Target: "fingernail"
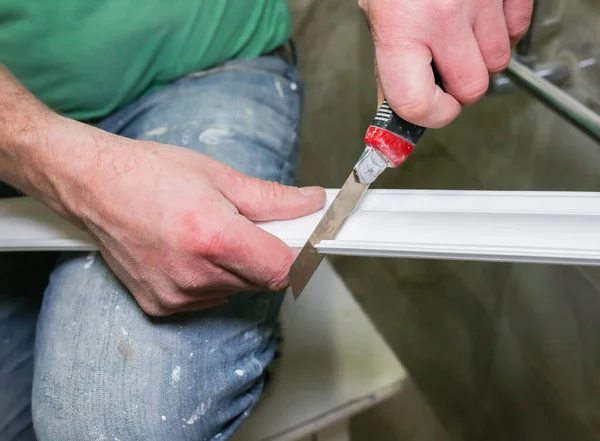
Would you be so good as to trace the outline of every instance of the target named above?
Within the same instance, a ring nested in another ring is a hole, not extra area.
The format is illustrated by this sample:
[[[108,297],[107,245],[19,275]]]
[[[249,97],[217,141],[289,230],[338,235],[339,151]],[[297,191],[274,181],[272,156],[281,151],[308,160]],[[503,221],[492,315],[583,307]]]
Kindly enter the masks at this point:
[[[323,191],[324,190],[320,187],[314,186],[310,187],[307,187],[299,188],[300,193],[305,196],[311,196],[309,197],[320,195]]]

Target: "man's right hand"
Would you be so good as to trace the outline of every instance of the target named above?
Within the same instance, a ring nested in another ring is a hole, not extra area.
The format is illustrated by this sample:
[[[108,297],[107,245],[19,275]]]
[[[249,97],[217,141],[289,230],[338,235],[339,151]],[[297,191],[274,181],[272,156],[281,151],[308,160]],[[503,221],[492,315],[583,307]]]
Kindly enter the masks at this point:
[[[400,117],[415,124],[431,128],[440,128],[447,125],[459,115],[463,106],[472,104],[482,98],[489,86],[489,75],[500,72],[508,66],[511,56],[511,44],[515,45],[526,32],[530,24],[533,8],[533,0],[358,0],[359,5],[371,29],[375,50],[375,66],[379,104],[385,98]],[[445,91],[436,85],[431,64],[433,60],[444,82]]]
[[[253,222],[294,218],[309,214],[321,208],[325,200],[325,191],[320,188],[299,189],[251,178],[194,151],[156,143],[130,140],[60,116],[50,111],[23,88],[10,74],[0,67],[0,178],[42,202],[93,236],[109,266],[132,293],[143,310],[151,315],[162,316],[182,311],[205,309],[220,304],[231,294],[247,290],[279,291],[287,287],[289,269],[295,257],[293,251],[277,238],[256,227]]]

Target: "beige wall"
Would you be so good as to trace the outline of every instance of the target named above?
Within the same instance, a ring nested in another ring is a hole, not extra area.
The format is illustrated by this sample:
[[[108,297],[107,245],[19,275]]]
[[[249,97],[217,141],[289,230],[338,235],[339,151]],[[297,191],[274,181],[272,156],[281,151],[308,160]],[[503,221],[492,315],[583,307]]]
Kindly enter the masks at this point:
[[[405,364],[431,408],[420,401],[417,388],[355,421],[356,438],[367,440],[374,430],[379,430],[378,440],[428,440],[449,438],[455,440],[600,440],[600,271],[595,269],[525,265],[345,258],[334,262],[355,294]],[[464,111],[460,119],[444,130],[429,133],[417,152],[401,169],[387,172],[377,186],[388,188],[528,189],[600,191],[600,147],[524,94],[490,98]],[[307,91],[300,182],[339,188],[362,149],[361,139],[375,109],[370,40],[354,0],[290,0],[295,14],[295,29]],[[541,36],[538,49],[543,61],[560,58],[574,65],[581,59],[600,55],[600,3],[593,0],[542,1],[545,8],[563,8],[563,30]],[[568,91],[600,111],[600,69],[595,67],[576,73]],[[443,428],[432,428],[432,410]],[[415,403],[411,415],[406,402]],[[419,431],[421,438],[411,438]]]

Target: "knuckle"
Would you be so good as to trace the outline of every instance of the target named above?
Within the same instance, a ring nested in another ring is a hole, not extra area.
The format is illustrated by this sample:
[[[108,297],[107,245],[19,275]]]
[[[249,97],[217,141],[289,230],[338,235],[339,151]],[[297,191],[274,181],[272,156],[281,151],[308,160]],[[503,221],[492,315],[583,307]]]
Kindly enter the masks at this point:
[[[195,264],[191,267],[187,267],[182,269],[174,269],[171,273],[171,278],[180,293],[194,293],[205,290],[215,285],[222,283],[224,270],[204,260]]]
[[[158,308],[166,315],[173,313],[179,310],[185,306],[189,303],[186,299],[180,298],[173,293],[162,296],[159,300]]]
[[[508,66],[510,62],[511,58],[511,53],[509,48],[501,47],[493,51],[489,58],[487,65],[489,72],[493,74],[501,72],[505,70]]]
[[[267,287],[270,291],[277,292],[281,291],[286,289],[289,284],[288,279],[289,270],[289,266],[285,265],[278,269],[273,272],[267,282]]]
[[[293,259],[293,254],[290,250],[286,250],[284,255],[283,252],[278,260],[277,258],[278,264],[273,266],[267,279],[266,280],[266,288],[271,291],[278,292],[286,289],[289,284],[289,272]]]
[[[169,312],[159,304],[151,302],[141,303],[140,304],[141,309],[148,315],[152,317],[164,317],[170,314]]]
[[[170,277],[175,284],[179,290],[186,291],[197,289],[201,287],[200,275],[187,269],[179,268],[173,268],[170,272]]]
[[[161,303],[159,294],[155,292],[149,291],[131,290],[131,292],[139,306],[146,314],[152,317],[163,317],[168,315],[168,311],[163,307]]]
[[[462,1],[452,0],[438,0],[435,2],[436,8],[436,12],[438,16],[442,18],[446,18],[453,17],[460,13],[462,8]]]
[[[388,31],[399,28],[404,21],[401,14],[390,14],[391,10],[398,9],[397,0],[379,0],[375,1],[365,1],[359,2],[359,7],[369,26],[373,34],[373,37],[377,37],[377,34],[382,30]]]
[[[423,97],[415,97],[408,97],[404,100],[396,103],[394,103],[394,110],[404,119],[417,121],[427,116],[431,109],[431,102]]]
[[[509,34],[512,39],[519,39],[523,37],[527,32],[530,26],[531,22],[531,18],[530,14],[520,14],[520,15],[513,17],[508,26]]]
[[[205,213],[191,212],[185,214],[182,221],[173,237],[172,243],[174,247],[184,253],[190,254],[197,257],[202,256],[209,258],[219,256],[226,252],[230,243],[230,236],[226,227],[228,220],[216,215],[212,216]]]
[[[213,259],[226,253],[229,248],[229,236],[226,232],[226,229],[222,225],[217,227],[205,229],[201,235],[195,239],[194,250],[195,254],[205,257],[209,259]]]
[[[466,105],[474,103],[484,96],[489,86],[489,76],[485,75],[477,78],[468,82],[461,86],[453,94],[457,100]]]
[[[527,32],[529,28],[529,22],[525,23],[527,24],[521,24],[515,25],[509,33],[512,39],[515,40],[520,40]]]
[[[280,199],[283,195],[284,190],[282,185],[274,181],[262,181],[262,185],[260,187],[260,192],[261,192],[260,196],[265,200],[276,200]]]

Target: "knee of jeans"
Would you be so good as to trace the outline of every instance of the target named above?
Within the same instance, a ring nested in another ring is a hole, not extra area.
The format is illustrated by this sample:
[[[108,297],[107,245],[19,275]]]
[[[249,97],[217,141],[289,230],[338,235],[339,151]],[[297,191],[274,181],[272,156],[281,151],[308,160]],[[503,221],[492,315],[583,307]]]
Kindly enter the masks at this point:
[[[139,441],[168,440],[172,441],[205,440],[227,440],[247,417],[256,404],[262,389],[262,380],[249,383],[245,392],[232,395],[225,393],[203,396],[200,391],[190,390],[180,396],[176,405],[172,405],[173,400],[165,390],[147,390],[148,400],[132,400],[129,394],[129,387],[123,387],[117,394],[108,390],[105,394],[98,390],[94,395],[75,387],[61,391],[43,388],[34,392],[32,407],[33,424],[38,441],[80,441],[84,440],[97,441]],[[156,404],[156,396],[163,396],[167,405]],[[76,398],[77,394],[85,399]]]
[[[116,347],[123,357],[112,357],[107,347],[106,363],[96,363],[103,352],[91,349],[88,359],[62,357],[60,353],[50,359],[37,361],[32,398],[32,417],[38,441],[64,441],[99,440],[103,441],[200,440],[226,440],[247,417],[262,393],[264,369],[272,358],[275,348],[274,338],[268,333],[269,343],[260,350],[245,350],[260,344],[263,332],[258,330],[246,332],[231,348],[227,345],[207,347],[200,354],[185,347],[185,353],[173,354],[167,346],[164,353],[160,346],[122,345]],[[128,365],[129,360],[147,352],[147,358],[139,364]]]
[[[38,441],[112,440],[119,441],[185,440],[226,439],[229,433],[243,421],[259,398],[262,388],[262,374],[275,352],[275,341],[272,332],[283,295],[254,293],[236,296],[223,306],[210,311],[152,321],[136,306],[135,301],[103,271],[98,271],[101,264],[98,260],[88,269],[81,270],[82,258],[71,266],[64,266],[60,277],[55,274],[48,290],[38,324],[32,404],[32,415]]]

